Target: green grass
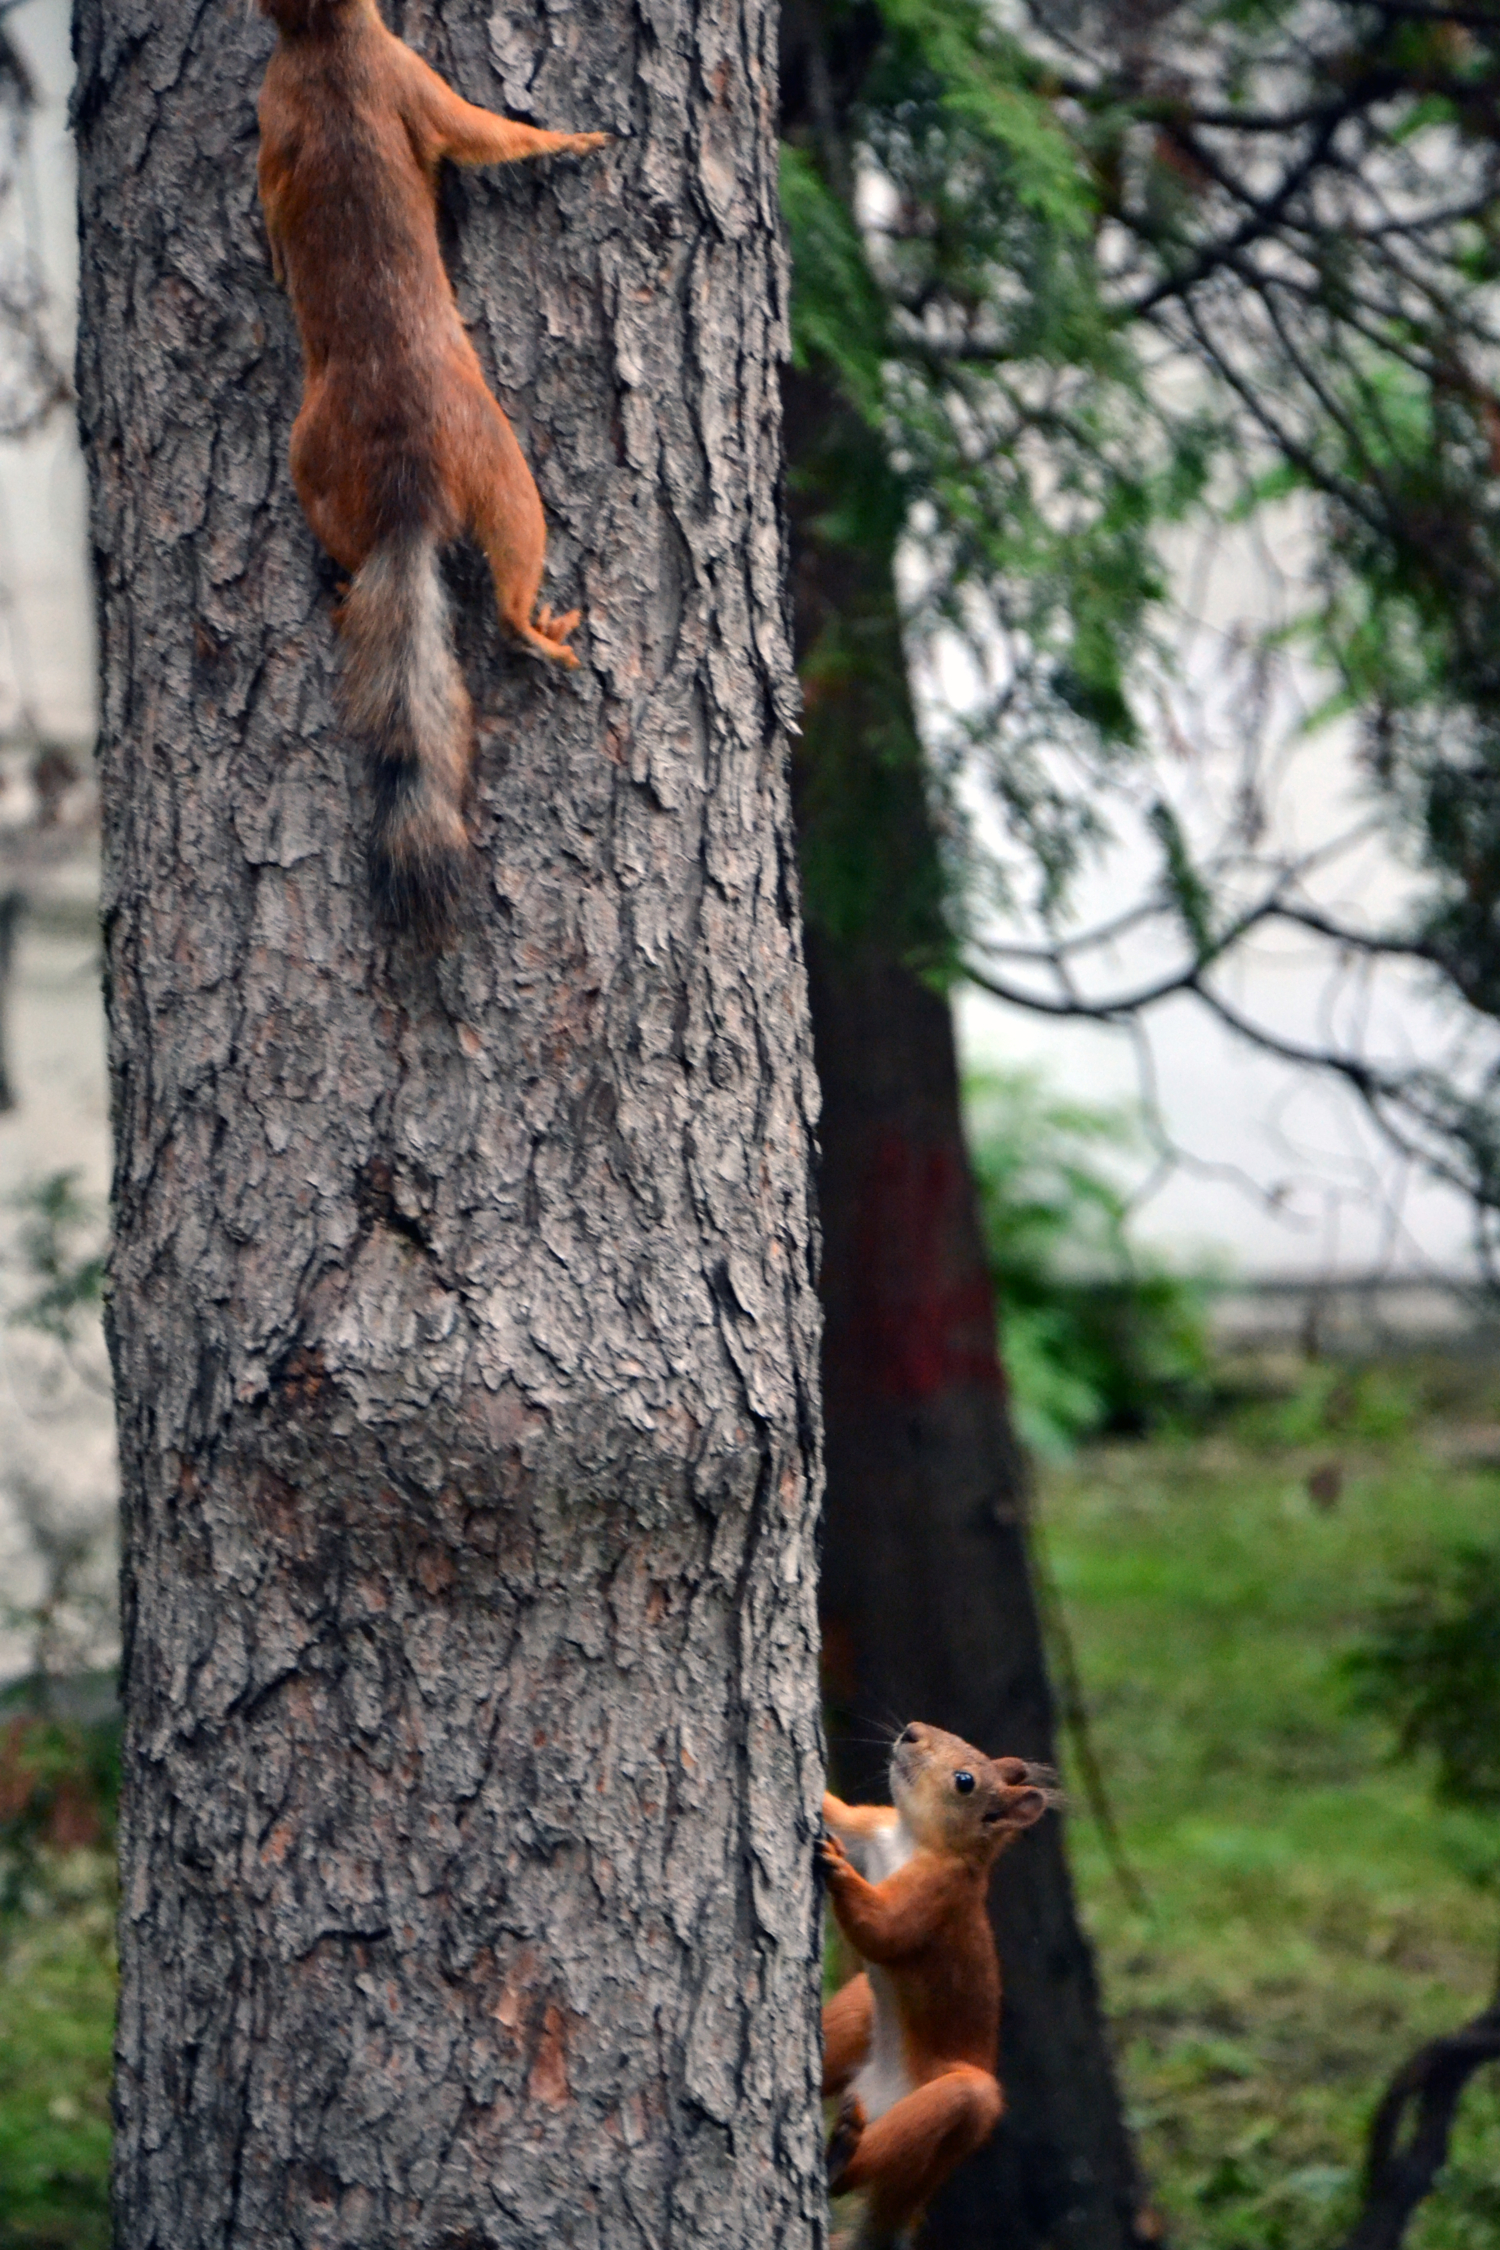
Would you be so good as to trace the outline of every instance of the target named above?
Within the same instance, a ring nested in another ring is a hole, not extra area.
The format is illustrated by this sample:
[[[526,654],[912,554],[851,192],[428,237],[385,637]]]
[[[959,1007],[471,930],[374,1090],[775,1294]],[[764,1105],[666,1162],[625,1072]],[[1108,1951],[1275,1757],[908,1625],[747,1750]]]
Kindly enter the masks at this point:
[[[1148,1910],[1127,1904],[1080,1799],[1070,1838],[1086,1916],[1098,1948],[1126,2092],[1154,2193],[1180,2250],[1322,2250],[1348,2224],[1368,2115],[1391,2073],[1421,2038],[1456,2027],[1486,1999],[1500,1952],[1500,1898],[1473,1877],[1500,1864],[1500,1821],[1433,1808],[1426,1768],[1393,1766],[1382,1726],[1353,1712],[1339,1665],[1401,1567],[1447,1539],[1492,1540],[1500,1523],[1500,1470],[1473,1457],[1500,1448],[1500,1432],[1465,1431],[1454,1415],[1422,1418],[1412,1378],[1337,1379],[1318,1373],[1288,1402],[1246,1413],[1214,1436],[1096,1449],[1044,1478],[1041,1534],[1076,1647],[1099,1757]],[[1500,2085],[1493,2070],[1470,2083],[1449,2173],[1410,2229],[1410,2250],[1492,2250],[1500,2240]],[[1335,1458],[1345,1478],[1337,1506],[1323,1511],[1308,1496],[1309,1469]]]
[[[0,1927],[0,2250],[105,2250],[109,2241],[108,2198],[110,2056],[114,2007],[113,1876],[104,1854],[76,1853],[49,1871],[48,1887]]]

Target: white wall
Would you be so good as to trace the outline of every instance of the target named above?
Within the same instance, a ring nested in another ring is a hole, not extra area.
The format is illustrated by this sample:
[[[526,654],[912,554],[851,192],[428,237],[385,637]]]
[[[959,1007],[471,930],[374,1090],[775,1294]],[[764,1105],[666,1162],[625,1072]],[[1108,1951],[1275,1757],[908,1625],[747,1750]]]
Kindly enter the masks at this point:
[[[43,433],[0,449],[0,612],[0,732],[28,714],[42,733],[84,745],[92,738],[95,710],[93,616],[87,569],[84,480],[72,412],[64,406]],[[18,193],[5,217],[5,233],[26,242],[41,261],[53,291],[52,329],[64,364],[72,369],[77,265],[73,155],[66,114],[72,69],[68,0],[23,0],[6,18],[7,31],[33,71],[42,101],[32,123],[30,150]]]
[[[102,1216],[108,1181],[108,1123],[91,830],[85,826],[74,854],[41,874],[33,911],[22,923],[8,1025],[10,1065],[20,1104],[0,1118],[0,1246],[13,1251],[19,1222],[13,1201],[21,1187],[67,1169]],[[95,725],[95,671],[82,467],[71,408],[64,406],[40,436],[0,448],[0,735],[23,727],[88,752]],[[112,1575],[112,1525],[117,1484],[113,1425],[101,1339],[93,1325],[69,1355],[5,1322],[26,1281],[9,1260],[0,1269],[0,1488],[18,1479],[45,1495],[55,1524],[99,1527],[92,1590],[106,1596]],[[68,0],[22,0],[5,25],[33,71],[42,97],[18,194],[4,215],[4,232],[35,250],[50,277],[54,300],[52,331],[63,363],[71,369],[76,289],[76,240],[72,151],[66,116],[72,74]],[[4,1610],[36,1599],[43,1580],[38,1558],[0,1489],[0,1680],[17,1672],[29,1659],[29,1635],[4,1628]],[[0,755],[0,829],[31,811],[23,754]],[[111,1653],[107,1626],[94,1653]]]

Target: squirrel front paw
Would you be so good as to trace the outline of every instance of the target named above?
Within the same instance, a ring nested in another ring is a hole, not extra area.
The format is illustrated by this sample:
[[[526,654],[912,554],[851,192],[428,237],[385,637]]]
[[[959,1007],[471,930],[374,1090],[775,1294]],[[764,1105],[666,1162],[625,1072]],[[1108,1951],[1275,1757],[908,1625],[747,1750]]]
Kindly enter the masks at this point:
[[[841,1841],[832,1833],[825,1833],[820,1840],[820,1853],[826,1878],[832,1881],[853,1872],[852,1865]]]
[[[866,2114],[859,2097],[848,2092],[841,2103],[827,2147],[827,2168],[829,2193],[834,2196],[843,2192],[847,2173],[864,2132],[866,2124]]]

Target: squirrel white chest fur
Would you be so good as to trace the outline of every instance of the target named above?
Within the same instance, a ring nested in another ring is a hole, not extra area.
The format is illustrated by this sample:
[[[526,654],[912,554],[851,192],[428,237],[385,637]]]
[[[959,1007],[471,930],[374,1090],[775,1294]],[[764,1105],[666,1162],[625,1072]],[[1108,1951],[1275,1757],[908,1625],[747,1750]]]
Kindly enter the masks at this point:
[[[868,2055],[851,2086],[872,2124],[915,2088],[904,2049],[894,1987],[889,1972],[877,1965],[865,1963],[874,2003],[873,2031]],[[908,1861],[918,1845],[898,1813],[893,1810],[889,1821],[868,1835],[848,1840],[849,1858],[872,1884],[885,1881]]]

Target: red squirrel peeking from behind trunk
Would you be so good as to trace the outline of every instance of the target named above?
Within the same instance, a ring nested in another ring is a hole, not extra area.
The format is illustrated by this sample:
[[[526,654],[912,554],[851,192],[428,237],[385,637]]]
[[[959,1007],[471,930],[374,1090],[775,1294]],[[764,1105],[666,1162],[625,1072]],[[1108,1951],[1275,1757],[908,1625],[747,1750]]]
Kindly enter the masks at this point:
[[[988,2139],[1004,2108],[997,2076],[1001,1977],[987,1909],[990,1872],[999,1853],[1056,1800],[1050,1773],[1016,1758],[990,1759],[957,1737],[930,1726],[912,1723],[898,1736],[890,1763],[891,1806],[852,1806],[825,1794],[822,1854],[830,1899],[840,1930],[866,1966],[824,2006],[824,2094],[844,2097],[829,2148],[830,2192],[867,2191],[860,2250],[910,2242],[929,2201],[961,2160]]]
[[[578,661],[567,642],[580,617],[535,609],[546,549],[541,499],[506,416],[487,388],[438,249],[436,205],[439,162],[481,165],[598,149],[609,134],[543,132],[468,104],[383,24],[375,0],[259,0],[281,33],[260,93],[259,185],[276,278],[288,287],[302,342],[306,383],[289,450],[294,486],[315,536],[352,580],[341,614],[346,715],[373,752],[377,790],[374,866],[393,917],[433,947],[450,942],[470,844],[463,815],[473,751],[471,708],[452,644],[438,549],[468,532],[487,552],[502,625],[536,655],[570,668]]]

